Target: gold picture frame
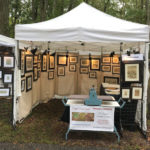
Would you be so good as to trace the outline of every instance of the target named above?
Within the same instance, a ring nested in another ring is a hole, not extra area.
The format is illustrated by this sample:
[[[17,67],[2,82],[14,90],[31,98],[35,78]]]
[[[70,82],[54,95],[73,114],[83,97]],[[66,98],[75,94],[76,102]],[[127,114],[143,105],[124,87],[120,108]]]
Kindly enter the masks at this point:
[[[93,78],[96,79],[97,77],[97,73],[95,72],[89,72],[89,78]]]
[[[115,74],[120,74],[120,66],[112,66],[112,73]]]
[[[54,79],[54,71],[49,71],[48,74],[48,78],[49,80]]]
[[[87,58],[81,58],[80,61],[80,67],[88,67],[89,65],[89,59]]]
[[[74,64],[70,64],[69,67],[69,71],[72,72],[76,72],[76,65]]]
[[[65,67],[63,66],[58,66],[57,69],[57,76],[65,76]]]
[[[58,65],[62,65],[66,66],[67,64],[67,59],[66,55],[58,55],[57,58],[57,63]]]
[[[104,72],[111,72],[111,65],[102,65],[101,69],[103,73]]]
[[[89,72],[89,68],[87,67],[81,67],[80,70],[80,74],[88,74]]]
[[[142,87],[132,87],[132,100],[142,100],[143,96],[143,91]]]
[[[103,56],[102,59],[102,63],[106,63],[107,64],[111,63],[111,57],[107,56]]]
[[[113,58],[112,56],[112,63],[115,64],[119,64],[119,57],[118,56],[114,56]]]
[[[90,68],[92,70],[100,70],[100,59],[96,58],[92,58],[94,59],[91,59]]]
[[[69,63],[77,63],[78,61],[78,57],[76,56],[70,56],[69,59]]]

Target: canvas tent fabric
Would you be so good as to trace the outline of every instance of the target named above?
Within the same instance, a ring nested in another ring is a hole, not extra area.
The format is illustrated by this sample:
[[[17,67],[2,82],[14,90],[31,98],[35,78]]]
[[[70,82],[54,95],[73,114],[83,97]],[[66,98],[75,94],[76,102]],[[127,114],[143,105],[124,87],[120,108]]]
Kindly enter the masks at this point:
[[[11,38],[7,37],[3,35],[0,35],[0,46],[14,47],[15,47],[15,40]]]
[[[127,21],[113,17],[98,10],[83,2],[77,7],[65,14],[56,18],[44,22],[29,24],[25,24],[21,25],[19,24],[15,26],[15,39],[19,40],[40,41],[76,41],[97,42],[102,42],[106,41],[117,42],[123,42],[121,41],[128,42],[149,41],[149,29],[148,25],[144,25]]]

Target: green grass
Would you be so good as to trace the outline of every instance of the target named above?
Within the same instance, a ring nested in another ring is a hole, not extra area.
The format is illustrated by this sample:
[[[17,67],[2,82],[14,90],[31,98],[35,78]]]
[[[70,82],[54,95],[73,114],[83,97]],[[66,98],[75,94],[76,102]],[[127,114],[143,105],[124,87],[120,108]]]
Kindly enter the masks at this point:
[[[131,150],[138,150],[145,149],[150,147],[139,131],[132,132],[125,130],[124,130],[123,134],[123,138],[121,138],[121,141],[119,145],[117,142],[117,138],[114,134],[110,133],[94,132],[70,132],[69,135],[69,139],[67,142],[65,139],[65,134],[67,130],[68,126],[68,124],[60,121],[59,120],[64,110],[64,107],[60,100],[52,100],[45,104],[41,104],[35,108],[31,114],[21,123],[23,124],[17,124],[15,131],[10,124],[8,116],[2,117],[0,119],[0,142],[22,143],[36,143],[57,144],[71,146],[80,146],[84,147],[88,146],[105,147],[120,149]]]

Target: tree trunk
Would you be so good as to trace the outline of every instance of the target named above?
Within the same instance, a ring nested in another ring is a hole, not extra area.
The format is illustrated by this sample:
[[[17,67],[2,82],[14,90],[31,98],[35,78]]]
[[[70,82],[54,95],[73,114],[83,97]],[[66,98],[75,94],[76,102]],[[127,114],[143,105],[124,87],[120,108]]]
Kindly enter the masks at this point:
[[[40,6],[41,9],[40,12],[40,21],[45,21],[46,19],[46,8],[47,0],[41,0],[40,3],[41,8]]]
[[[75,0],[70,0],[69,5],[68,11],[70,11],[73,7]]]
[[[106,12],[109,4],[110,0],[107,0],[106,4],[105,2],[104,5],[104,12]]]
[[[146,0],[146,20],[148,25],[150,25],[150,0]]]
[[[0,34],[2,34],[8,36],[9,36],[9,0],[0,0]]]
[[[64,0],[61,0],[61,14],[65,13],[64,12]]]

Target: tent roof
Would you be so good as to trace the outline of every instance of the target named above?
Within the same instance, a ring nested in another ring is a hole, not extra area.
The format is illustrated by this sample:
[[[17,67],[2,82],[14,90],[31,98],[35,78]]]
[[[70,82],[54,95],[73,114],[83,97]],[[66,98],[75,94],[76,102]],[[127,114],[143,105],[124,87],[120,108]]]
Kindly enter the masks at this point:
[[[15,40],[11,38],[1,35],[0,36],[0,46],[14,47],[15,47]]]
[[[103,42],[107,41],[114,42],[130,42],[149,41],[149,26],[131,22],[120,19],[117,18],[104,13],[98,10],[83,2],[78,6],[67,13],[63,15],[53,19],[39,23],[16,25],[15,30],[15,39],[19,40],[44,41],[72,41],[97,42]]]

